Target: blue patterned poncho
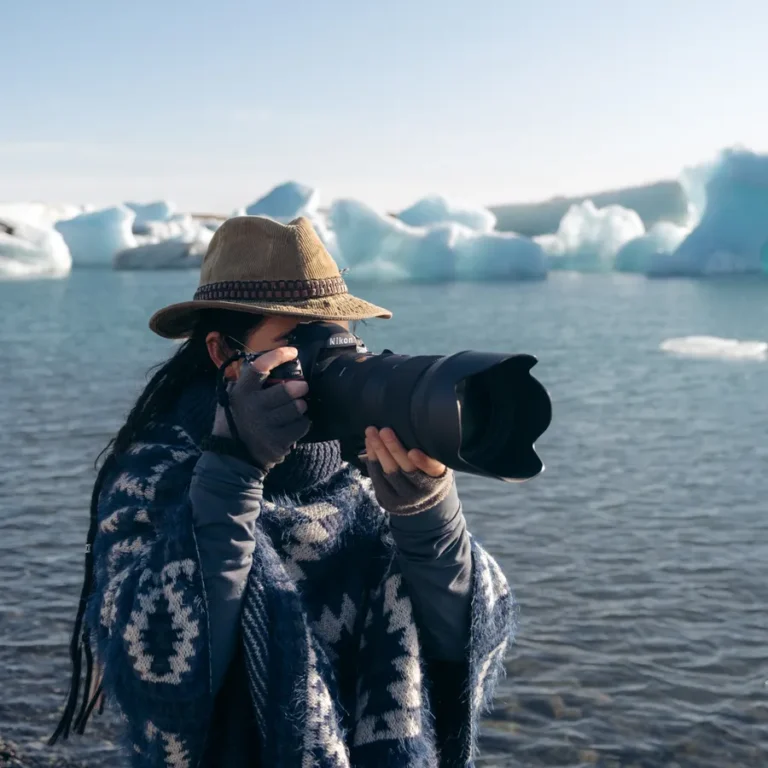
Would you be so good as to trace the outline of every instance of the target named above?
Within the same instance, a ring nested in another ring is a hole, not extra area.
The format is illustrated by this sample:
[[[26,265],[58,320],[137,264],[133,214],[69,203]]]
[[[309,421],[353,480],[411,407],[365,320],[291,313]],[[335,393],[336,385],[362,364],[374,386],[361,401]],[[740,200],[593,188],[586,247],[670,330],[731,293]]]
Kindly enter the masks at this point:
[[[481,711],[489,702],[511,636],[515,610],[509,587],[496,562],[473,540],[473,584],[471,640],[459,675],[423,658],[411,602],[397,562],[385,512],[377,504],[368,480],[347,465],[326,483],[292,499],[264,501],[256,531],[256,548],[244,595],[241,620],[241,651],[252,713],[243,748],[255,756],[246,764],[285,768],[472,766]],[[224,748],[210,726],[216,706],[211,689],[208,612],[187,488],[201,450],[181,418],[146,428],[142,440],[115,459],[98,501],[98,527],[93,546],[94,580],[85,621],[103,673],[103,690],[124,721],[133,767],[189,768],[209,764],[205,756]],[[448,720],[452,756],[448,758],[444,731]]]

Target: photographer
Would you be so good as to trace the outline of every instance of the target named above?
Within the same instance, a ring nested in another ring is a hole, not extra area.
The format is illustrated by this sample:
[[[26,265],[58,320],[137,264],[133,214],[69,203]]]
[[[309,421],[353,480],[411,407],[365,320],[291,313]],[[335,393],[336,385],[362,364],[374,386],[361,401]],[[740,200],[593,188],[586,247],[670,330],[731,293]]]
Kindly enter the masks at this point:
[[[349,294],[336,265],[305,218],[284,225],[256,216],[225,221],[211,241],[194,299],[156,312],[149,325],[160,336],[187,340],[153,376],[108,450],[94,489],[82,600],[72,640],[73,685],[56,738],[81,731],[104,693],[124,717],[133,766],[471,766],[481,709],[488,704],[512,629],[515,604],[499,567],[468,534],[451,470],[417,450],[407,452],[391,429],[368,427],[363,462],[370,480],[343,460],[338,442],[299,443],[309,429],[306,382],[269,383],[269,372],[298,355],[285,338],[300,323],[324,320],[348,322],[391,314]],[[227,411],[215,394],[219,369],[228,381]],[[263,353],[253,360],[231,360],[238,350]]]

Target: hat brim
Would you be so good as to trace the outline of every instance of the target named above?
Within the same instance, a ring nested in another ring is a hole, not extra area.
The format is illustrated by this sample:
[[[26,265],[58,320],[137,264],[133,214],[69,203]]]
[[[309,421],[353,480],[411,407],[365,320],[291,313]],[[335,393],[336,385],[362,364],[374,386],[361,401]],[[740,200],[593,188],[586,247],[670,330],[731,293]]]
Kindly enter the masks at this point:
[[[388,310],[348,294],[306,299],[282,303],[276,302],[213,300],[194,300],[173,304],[158,311],[150,318],[149,325],[152,331],[165,338],[178,339],[190,336],[193,331],[201,310],[212,309],[219,309],[265,315],[294,316],[312,320],[347,321],[376,318],[389,319],[393,314]]]

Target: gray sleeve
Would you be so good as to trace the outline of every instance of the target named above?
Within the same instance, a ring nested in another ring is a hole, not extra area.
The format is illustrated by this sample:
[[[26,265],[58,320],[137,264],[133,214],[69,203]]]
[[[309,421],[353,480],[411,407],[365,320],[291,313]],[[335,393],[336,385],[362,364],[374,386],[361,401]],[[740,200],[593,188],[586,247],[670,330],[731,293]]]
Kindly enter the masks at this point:
[[[390,516],[390,527],[397,549],[399,563],[413,603],[416,621],[425,653],[429,658],[447,661],[461,661],[465,659],[470,636],[472,567],[471,545],[455,482],[449,495],[434,508],[409,516]]]
[[[255,546],[254,530],[261,506],[264,475],[262,471],[238,459],[205,451],[199,459],[192,478],[189,493],[209,612],[212,687],[214,695],[218,692],[233,655],[237,640],[241,602]]]

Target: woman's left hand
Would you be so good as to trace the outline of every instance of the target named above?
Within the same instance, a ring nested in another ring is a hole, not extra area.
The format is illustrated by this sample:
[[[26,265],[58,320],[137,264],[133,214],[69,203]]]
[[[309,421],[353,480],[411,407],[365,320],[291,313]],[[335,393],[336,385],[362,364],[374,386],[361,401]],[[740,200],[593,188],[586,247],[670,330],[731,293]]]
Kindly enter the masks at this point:
[[[393,431],[387,427],[381,430],[369,426],[365,433],[366,463],[378,502],[391,515],[411,515],[433,508],[447,496],[453,486],[453,473],[442,463],[415,449],[406,451]]]
[[[367,427],[365,434],[365,440],[366,454],[369,460],[379,462],[385,474],[392,474],[400,470],[407,473],[411,473],[420,470],[431,477],[439,477],[446,472],[446,466],[417,449],[406,451],[392,429],[386,428],[379,430],[374,427]]]

